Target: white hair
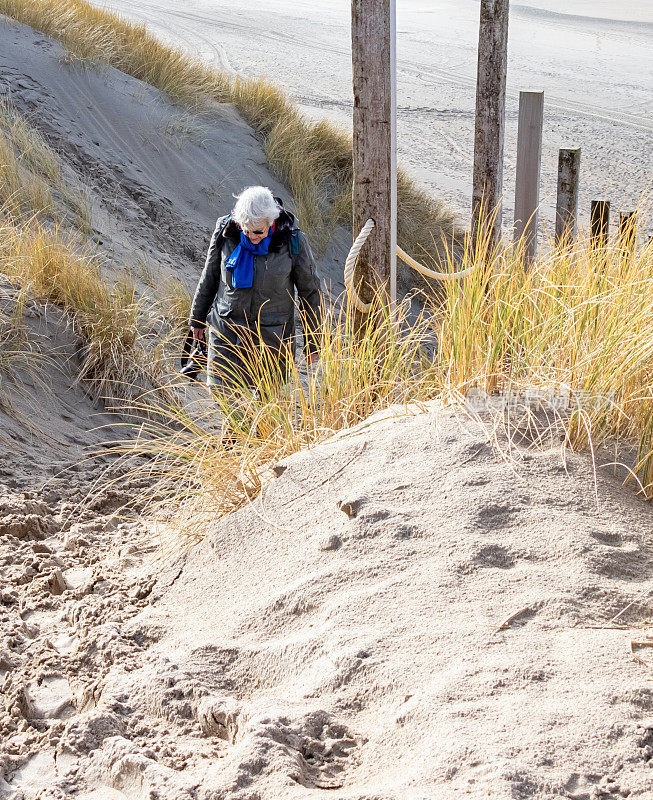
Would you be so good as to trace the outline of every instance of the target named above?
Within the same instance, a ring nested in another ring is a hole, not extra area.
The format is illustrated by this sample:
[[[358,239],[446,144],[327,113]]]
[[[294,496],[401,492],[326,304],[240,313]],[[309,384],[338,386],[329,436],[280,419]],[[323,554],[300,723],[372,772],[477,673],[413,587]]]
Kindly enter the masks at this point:
[[[280,209],[269,188],[261,186],[251,186],[244,190],[240,195],[236,196],[236,203],[232,215],[235,222],[242,226],[265,220],[271,225],[280,215]]]

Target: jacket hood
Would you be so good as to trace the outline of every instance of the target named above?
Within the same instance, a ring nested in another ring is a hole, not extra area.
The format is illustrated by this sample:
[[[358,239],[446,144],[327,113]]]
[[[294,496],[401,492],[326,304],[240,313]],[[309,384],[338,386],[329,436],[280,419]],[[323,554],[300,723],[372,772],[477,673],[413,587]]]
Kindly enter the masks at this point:
[[[298,229],[296,217],[292,212],[286,210],[283,206],[283,201],[278,197],[274,197],[280,209],[280,215],[275,222],[275,229],[270,242],[270,249],[273,251],[278,251],[286,244],[292,232]],[[239,240],[240,236],[240,228],[234,220],[230,219],[226,226],[223,234],[225,238]]]

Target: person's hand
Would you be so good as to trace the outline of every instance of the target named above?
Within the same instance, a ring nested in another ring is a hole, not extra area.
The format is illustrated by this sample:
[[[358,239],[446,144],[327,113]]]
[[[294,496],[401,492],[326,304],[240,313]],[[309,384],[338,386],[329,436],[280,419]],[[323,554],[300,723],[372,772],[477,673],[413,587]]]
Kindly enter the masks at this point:
[[[202,327],[192,327],[190,328],[194,340],[205,341],[205,329]]]

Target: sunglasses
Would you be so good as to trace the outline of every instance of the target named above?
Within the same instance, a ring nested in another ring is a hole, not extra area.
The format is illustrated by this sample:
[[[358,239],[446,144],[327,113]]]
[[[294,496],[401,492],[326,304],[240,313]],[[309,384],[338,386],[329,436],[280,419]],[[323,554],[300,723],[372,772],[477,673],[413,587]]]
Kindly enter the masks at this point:
[[[269,229],[265,230],[251,230],[251,231],[243,227],[242,229],[246,236],[247,235],[263,235],[268,233]]]

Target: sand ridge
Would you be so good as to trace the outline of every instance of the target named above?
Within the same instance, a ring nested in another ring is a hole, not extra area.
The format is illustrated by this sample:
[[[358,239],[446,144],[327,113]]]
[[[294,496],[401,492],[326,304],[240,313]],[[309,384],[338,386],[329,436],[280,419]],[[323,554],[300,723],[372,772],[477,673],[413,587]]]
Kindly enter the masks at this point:
[[[599,479],[600,511],[594,505],[590,464],[585,456],[571,456],[565,470],[557,447],[525,454],[514,473],[493,448],[485,432],[454,412],[439,407],[366,425],[282,463],[286,468],[255,505],[219,522],[204,543],[186,556],[181,573],[153,606],[151,618],[166,631],[155,648],[173,657],[234,721],[233,784],[224,776],[217,786],[237,798],[238,776],[250,775],[262,797],[312,797],[314,756],[285,777],[262,755],[261,717],[281,729],[302,727],[317,712],[341,727],[348,751],[317,762],[325,772],[343,770],[338,797],[428,798],[483,797],[648,797],[651,790],[650,741],[636,729],[650,716],[653,695],[648,672],[628,655],[628,632],[611,630],[608,621],[634,600],[620,622],[635,626],[650,618],[652,509],[623,494],[612,479]]]
[[[89,64],[68,58],[61,44],[35,30],[0,15],[0,95],[6,98],[35,125],[60,155],[67,178],[88,192],[93,220],[91,239],[103,255],[108,273],[116,275],[126,266],[143,286],[142,273],[149,270],[157,277],[171,273],[193,290],[200,272],[216,219],[231,209],[234,195],[250,184],[266,184],[292,208],[287,191],[268,170],[260,143],[232,106],[216,103],[200,115],[174,104],[158,90],[107,65]],[[317,254],[322,279],[337,293],[342,286],[342,264],[348,248],[345,231],[338,228],[325,254]]]

